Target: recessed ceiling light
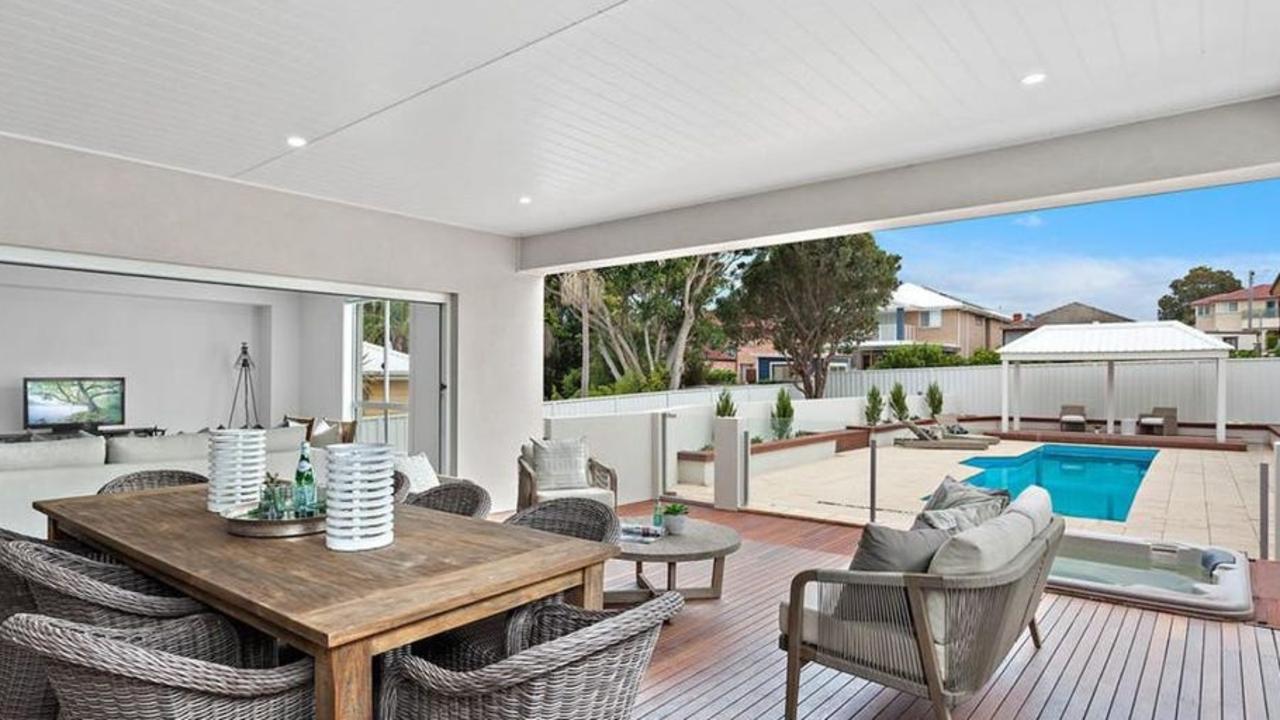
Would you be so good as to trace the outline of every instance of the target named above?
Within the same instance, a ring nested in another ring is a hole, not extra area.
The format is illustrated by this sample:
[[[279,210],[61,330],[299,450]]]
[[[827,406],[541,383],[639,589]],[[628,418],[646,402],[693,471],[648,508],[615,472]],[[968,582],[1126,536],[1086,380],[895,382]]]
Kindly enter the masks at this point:
[[[523,205],[528,205],[532,203],[532,198],[529,196],[521,196],[518,200],[519,203]]]
[[[1021,83],[1026,86],[1034,86],[1042,83],[1047,79],[1047,75],[1042,72],[1034,72],[1026,75],[1021,78]]]
[[[287,138],[286,141],[289,146],[295,148],[300,148],[307,145],[307,139],[303,137],[294,135]]]

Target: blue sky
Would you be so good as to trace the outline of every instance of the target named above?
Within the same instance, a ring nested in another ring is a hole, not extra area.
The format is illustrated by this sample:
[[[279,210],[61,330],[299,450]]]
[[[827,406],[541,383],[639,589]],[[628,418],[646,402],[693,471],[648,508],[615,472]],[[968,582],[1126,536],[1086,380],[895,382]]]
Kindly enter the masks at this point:
[[[1258,282],[1269,282],[1280,270],[1280,179],[941,224],[878,232],[876,237],[881,246],[903,257],[900,280],[920,283],[1005,312],[1042,312],[1074,299],[1138,319],[1155,319],[1157,299],[1167,291],[1168,283],[1198,263],[1233,270],[1244,283],[1249,269],[1258,271]]]

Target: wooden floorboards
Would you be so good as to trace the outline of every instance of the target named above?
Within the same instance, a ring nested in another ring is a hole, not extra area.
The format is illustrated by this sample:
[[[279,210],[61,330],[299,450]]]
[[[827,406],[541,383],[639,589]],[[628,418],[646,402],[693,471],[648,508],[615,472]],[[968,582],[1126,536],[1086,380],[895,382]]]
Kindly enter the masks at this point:
[[[1036,653],[1024,634],[989,685],[955,711],[956,720],[994,718],[1280,718],[1280,657],[1275,630],[1249,625],[1213,622],[1053,594],[1046,595],[1038,612],[1046,644]],[[781,718],[785,657],[777,647],[777,603],[785,596],[791,576],[805,568],[846,566],[859,530],[807,521],[694,508],[694,516],[732,525],[743,535],[743,549],[729,558],[722,600],[691,603],[664,631],[637,701],[634,719],[662,718]],[[932,717],[927,703],[861,679],[812,665],[802,673],[801,717],[813,720]],[[608,569],[607,584],[621,585],[631,580],[631,565],[613,561]],[[682,582],[705,582],[710,563],[681,566]]]

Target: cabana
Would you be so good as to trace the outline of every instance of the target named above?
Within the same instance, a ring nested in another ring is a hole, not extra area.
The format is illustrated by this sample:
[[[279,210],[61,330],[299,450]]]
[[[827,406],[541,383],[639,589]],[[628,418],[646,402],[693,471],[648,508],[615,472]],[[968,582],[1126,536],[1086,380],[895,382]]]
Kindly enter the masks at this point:
[[[1043,326],[999,349],[1002,360],[1001,430],[1006,433],[1010,428],[1011,398],[1013,407],[1012,421],[1014,431],[1021,426],[1022,364],[1029,362],[1104,362],[1106,369],[1105,401],[1107,434],[1114,433],[1116,417],[1115,386],[1115,367],[1117,362],[1168,360],[1213,361],[1216,368],[1216,440],[1223,443],[1226,438],[1226,362],[1232,348],[1227,344],[1183,323],[1175,321],[1117,323]]]

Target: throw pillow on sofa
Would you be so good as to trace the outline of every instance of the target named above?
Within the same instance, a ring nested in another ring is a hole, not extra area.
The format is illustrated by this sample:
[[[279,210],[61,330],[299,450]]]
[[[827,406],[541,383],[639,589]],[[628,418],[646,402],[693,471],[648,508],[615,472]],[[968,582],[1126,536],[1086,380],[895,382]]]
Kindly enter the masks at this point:
[[[1009,501],[1009,494],[1007,490],[991,490],[956,480],[948,475],[933,492],[924,506],[923,511],[941,510],[973,503],[982,503],[996,499],[1000,501],[1001,511]]]
[[[933,510],[925,510],[918,514],[912,529],[933,528],[948,531],[952,533],[964,531],[978,526],[987,521],[1000,515],[1004,506],[1003,501],[991,497],[981,502],[972,502],[948,508]]]
[[[935,553],[952,536],[949,531],[930,528],[901,530],[873,523],[864,527],[849,570],[869,572],[918,573],[926,572]],[[897,608],[887,607],[884,602],[869,602],[849,588],[840,589],[840,596],[835,608],[835,616],[845,621],[872,622],[896,622],[906,615],[900,612],[907,607],[906,594],[902,592]]]
[[[413,455],[397,455],[394,459],[394,470],[406,476],[409,484],[409,494],[421,493],[440,484],[437,474],[428,457],[424,452]]]

